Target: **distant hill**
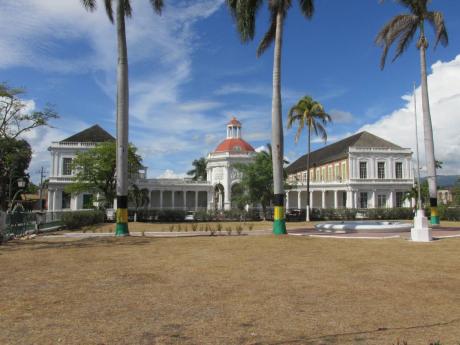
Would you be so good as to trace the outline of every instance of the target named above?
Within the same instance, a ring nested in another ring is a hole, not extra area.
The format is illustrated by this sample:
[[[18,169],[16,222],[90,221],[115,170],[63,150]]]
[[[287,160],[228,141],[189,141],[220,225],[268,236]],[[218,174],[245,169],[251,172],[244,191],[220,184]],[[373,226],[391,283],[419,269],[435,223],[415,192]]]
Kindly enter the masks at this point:
[[[438,188],[441,187],[449,187],[454,186],[460,177],[460,175],[438,175],[437,178],[437,182]],[[426,180],[426,177],[422,177],[421,180],[424,181]]]

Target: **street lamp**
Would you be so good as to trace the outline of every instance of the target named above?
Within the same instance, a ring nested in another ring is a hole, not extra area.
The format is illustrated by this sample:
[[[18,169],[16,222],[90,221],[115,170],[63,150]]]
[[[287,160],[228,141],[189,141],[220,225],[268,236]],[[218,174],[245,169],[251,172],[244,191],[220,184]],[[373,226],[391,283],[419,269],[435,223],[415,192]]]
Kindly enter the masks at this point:
[[[14,195],[11,201],[9,206],[8,211],[11,212],[15,201],[18,195],[22,192],[26,185],[26,181],[22,178],[19,178],[17,181],[18,188],[19,188],[17,192]]]

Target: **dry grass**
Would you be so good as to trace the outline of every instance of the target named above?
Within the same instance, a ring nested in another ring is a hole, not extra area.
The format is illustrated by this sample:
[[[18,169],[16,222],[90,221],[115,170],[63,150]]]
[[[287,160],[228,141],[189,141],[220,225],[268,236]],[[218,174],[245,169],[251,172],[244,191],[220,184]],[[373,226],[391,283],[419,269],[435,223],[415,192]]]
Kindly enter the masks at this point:
[[[97,238],[71,241],[62,239],[18,241],[0,247],[0,344],[301,344],[393,344],[407,340],[409,345],[422,345],[438,340],[450,345],[460,343],[460,239],[441,240],[426,245],[399,240],[340,240],[282,236],[234,236],[169,239],[141,238]]]

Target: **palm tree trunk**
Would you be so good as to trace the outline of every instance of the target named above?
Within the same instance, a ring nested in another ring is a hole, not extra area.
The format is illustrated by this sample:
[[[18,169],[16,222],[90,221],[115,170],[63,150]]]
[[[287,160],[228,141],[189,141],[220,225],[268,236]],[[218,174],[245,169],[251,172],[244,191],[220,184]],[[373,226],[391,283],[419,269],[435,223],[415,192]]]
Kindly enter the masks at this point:
[[[309,222],[310,220],[310,162],[311,142],[311,130],[310,123],[308,123],[308,147],[307,166],[307,197],[306,216],[306,221]]]
[[[432,125],[430,110],[427,81],[426,58],[426,50],[427,46],[423,31],[422,31],[420,43],[421,77],[422,107],[423,111],[424,142],[425,146],[425,151],[427,170],[427,177],[429,189],[431,216],[431,224],[435,225],[439,224],[439,217],[437,213],[437,196],[436,175],[435,160],[434,145]]]
[[[116,236],[122,236],[129,235],[128,224],[128,196],[128,133],[129,99],[128,76],[128,62],[125,23],[125,12],[122,0],[118,0],[117,8],[116,21],[118,45],[117,85],[117,118],[116,159],[116,177],[117,201],[116,224]]]
[[[286,234],[286,230],[284,210],[284,204],[283,165],[283,160],[284,154],[283,143],[284,139],[283,135],[282,118],[281,93],[281,56],[283,25],[283,13],[279,10],[276,17],[276,29],[274,55],[273,72],[273,85],[272,108],[272,155],[273,171],[274,193],[274,213],[273,234]]]

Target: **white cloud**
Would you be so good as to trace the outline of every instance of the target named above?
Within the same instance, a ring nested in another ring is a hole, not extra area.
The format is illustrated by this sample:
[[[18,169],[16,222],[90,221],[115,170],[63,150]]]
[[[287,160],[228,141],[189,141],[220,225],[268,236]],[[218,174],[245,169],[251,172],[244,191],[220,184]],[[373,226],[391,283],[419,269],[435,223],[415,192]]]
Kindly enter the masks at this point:
[[[330,116],[331,115],[333,124],[334,123],[343,123],[341,124],[349,123],[353,122],[354,117],[352,113],[349,112],[336,109],[333,109],[329,111]]]
[[[454,60],[447,62],[436,62],[432,67],[432,71],[428,79],[431,113],[435,145],[435,151],[436,159],[444,162],[443,169],[437,172],[444,174],[458,174],[460,170],[460,137],[459,133],[460,123],[459,111],[460,107],[460,54]],[[405,106],[383,117],[374,123],[363,126],[359,131],[364,130],[371,132],[403,147],[412,148],[415,154],[415,135],[413,94],[402,96],[406,102]],[[419,137],[419,144],[422,166],[425,161],[423,138],[423,131],[421,97],[421,88],[416,88]]]
[[[163,173],[158,176],[157,178],[162,178],[177,179],[186,177],[186,174],[184,173],[176,173],[172,170],[170,169],[166,169]]]

